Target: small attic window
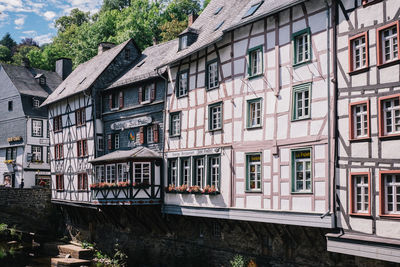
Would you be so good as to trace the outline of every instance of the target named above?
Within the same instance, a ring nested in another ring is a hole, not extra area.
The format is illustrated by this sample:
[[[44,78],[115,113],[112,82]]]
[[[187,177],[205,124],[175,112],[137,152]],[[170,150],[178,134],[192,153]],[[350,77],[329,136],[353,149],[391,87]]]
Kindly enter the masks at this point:
[[[223,6],[220,6],[219,9],[218,7],[214,13],[214,15],[218,15],[223,8]]]
[[[215,31],[216,31],[223,25],[225,21],[222,21],[222,22],[218,24],[214,30]]]
[[[252,5],[242,18],[245,18],[253,15],[258,9],[264,1],[261,1],[257,3],[253,5]]]
[[[39,80],[39,84],[42,85],[46,85],[46,79],[43,75],[43,77],[40,77]]]
[[[137,66],[137,68],[139,68],[147,61],[143,60],[145,61],[140,62]]]
[[[130,49],[127,48],[125,51],[124,55],[125,59],[125,60],[129,60],[130,58]]]
[[[188,46],[188,36],[186,35],[184,35],[180,37],[180,50],[186,49]]]
[[[39,108],[40,104],[40,101],[37,99],[33,99],[33,107],[35,108]]]

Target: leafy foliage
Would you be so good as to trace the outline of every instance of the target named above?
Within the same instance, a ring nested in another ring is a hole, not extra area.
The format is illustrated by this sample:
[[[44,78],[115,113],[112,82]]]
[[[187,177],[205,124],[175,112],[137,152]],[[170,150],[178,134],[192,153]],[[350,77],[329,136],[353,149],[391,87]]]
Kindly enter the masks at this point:
[[[244,257],[241,255],[238,254],[234,256],[233,260],[230,261],[231,266],[234,267],[245,267],[246,265],[246,261],[245,257]]]

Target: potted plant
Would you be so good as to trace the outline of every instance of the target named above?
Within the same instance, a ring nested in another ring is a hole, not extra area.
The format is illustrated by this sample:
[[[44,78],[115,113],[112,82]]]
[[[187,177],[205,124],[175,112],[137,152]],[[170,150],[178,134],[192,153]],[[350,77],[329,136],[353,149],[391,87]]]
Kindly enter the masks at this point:
[[[214,185],[210,186],[211,185],[206,185],[203,190],[204,194],[213,195],[215,195],[220,194],[220,193]]]

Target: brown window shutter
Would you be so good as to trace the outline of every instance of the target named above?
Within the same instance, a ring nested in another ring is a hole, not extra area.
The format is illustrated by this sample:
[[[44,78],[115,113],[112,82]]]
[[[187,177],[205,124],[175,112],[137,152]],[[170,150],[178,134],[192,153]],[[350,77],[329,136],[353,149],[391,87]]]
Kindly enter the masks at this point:
[[[152,103],[155,99],[156,93],[156,83],[154,83],[152,88],[151,89],[150,96],[150,100]]]
[[[109,133],[107,139],[108,145],[108,149],[111,150],[112,148],[112,135],[110,134]]]
[[[354,63],[353,60],[353,44],[352,40],[349,40],[348,44],[348,48],[349,62],[349,72],[352,72],[353,71],[353,67]]]
[[[124,97],[123,91],[120,91],[119,94],[119,108],[123,108],[124,106],[124,100],[123,95]]]
[[[154,124],[153,126],[153,130],[154,142],[157,143],[159,142],[159,126],[158,124]]]
[[[80,141],[77,141],[77,157],[80,157]]]
[[[109,96],[109,108],[112,109],[113,107],[113,101],[112,92]]]
[[[139,105],[142,101],[142,87],[139,87],[138,92],[138,99]]]
[[[63,157],[63,145],[61,144],[59,149],[60,153],[60,154],[59,158],[62,159]]]
[[[140,136],[140,141],[139,139],[140,144],[144,144],[144,127],[142,127],[144,126],[140,127],[140,132],[139,130]]]

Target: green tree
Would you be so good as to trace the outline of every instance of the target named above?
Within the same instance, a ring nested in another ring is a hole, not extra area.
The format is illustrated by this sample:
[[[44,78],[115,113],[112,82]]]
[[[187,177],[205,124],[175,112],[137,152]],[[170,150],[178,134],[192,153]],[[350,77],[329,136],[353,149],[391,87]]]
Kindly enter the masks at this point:
[[[29,59],[28,55],[31,51],[32,50],[37,50],[33,52],[32,51],[31,56],[30,63],[32,67],[36,67],[40,65],[41,65],[41,61],[37,62],[33,61],[32,63],[31,59],[36,59],[37,61],[37,53],[40,52],[40,48],[36,47],[38,46],[33,46],[19,45],[17,49],[12,58],[13,63],[18,65],[22,65],[25,58],[27,58]],[[34,53],[34,57],[33,55]]]
[[[11,52],[9,48],[3,45],[0,45],[0,61],[4,62],[8,62],[11,61]]]
[[[81,26],[84,23],[89,21],[90,17],[90,13],[88,12],[84,12],[78,9],[79,8],[74,8],[76,9],[71,10],[70,15],[61,17],[56,20],[55,23],[56,28],[60,31],[63,32],[73,25]]]
[[[10,33],[7,32],[0,41],[0,44],[7,47],[11,52],[13,49],[17,44],[11,37]]]
[[[173,14],[170,21],[167,21],[163,23],[160,27],[161,33],[161,39],[163,42],[175,39],[181,32],[185,30],[189,22],[185,21],[181,21],[177,20]]]
[[[171,0],[168,4],[166,8],[165,13],[164,15],[167,20],[171,21],[173,16],[179,20],[179,21],[183,21],[187,20],[189,14],[197,14],[200,12],[201,8],[201,4],[199,0]]]
[[[117,10],[121,10],[126,7],[130,6],[131,1],[129,0],[103,0],[103,4],[101,8],[101,11]]]

